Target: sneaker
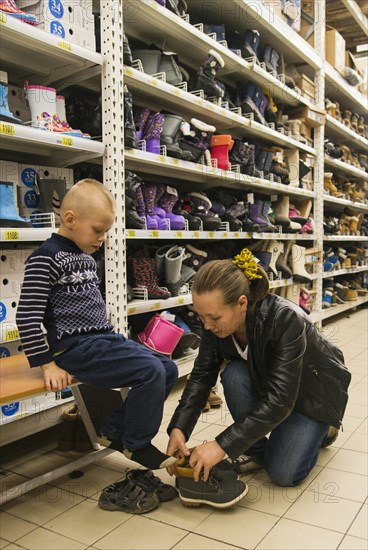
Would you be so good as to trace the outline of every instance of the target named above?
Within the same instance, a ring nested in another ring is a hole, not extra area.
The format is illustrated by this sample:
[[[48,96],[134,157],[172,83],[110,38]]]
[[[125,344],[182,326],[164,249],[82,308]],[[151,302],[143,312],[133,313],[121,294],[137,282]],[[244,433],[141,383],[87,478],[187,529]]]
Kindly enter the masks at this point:
[[[201,504],[206,504],[215,508],[222,509],[228,508],[234,505],[247,495],[248,489],[247,485],[241,481],[237,479],[237,473],[230,471],[220,471],[212,470],[207,481],[200,479],[197,483],[194,479],[193,474],[193,469],[189,465],[187,457],[179,460],[180,464],[175,466],[176,480],[176,484],[181,502],[186,506],[198,506]]]
[[[208,404],[209,402],[210,407],[218,407],[222,405],[223,403],[223,401],[221,397],[216,393],[215,388],[212,388],[208,399]]]
[[[99,498],[98,504],[101,509],[112,511],[120,511],[135,514],[142,514],[154,510],[160,502],[158,497],[154,494],[146,494],[144,490],[127,478],[121,482],[107,486],[102,492]]]
[[[333,426],[330,426],[328,431],[325,437],[322,442],[321,447],[321,448],[325,448],[333,444],[336,440],[339,434],[339,429]]]
[[[256,458],[253,456],[242,454],[238,458],[233,460],[229,457],[223,460],[215,466],[217,469],[223,471],[233,471],[240,475],[245,475],[259,471],[265,469],[263,458],[259,457]]]
[[[141,488],[147,496],[156,495],[161,502],[172,500],[177,496],[177,489],[171,485],[163,483],[160,478],[154,475],[152,471],[136,469],[127,472],[127,478],[134,484]],[[116,486],[120,486],[117,482]]]

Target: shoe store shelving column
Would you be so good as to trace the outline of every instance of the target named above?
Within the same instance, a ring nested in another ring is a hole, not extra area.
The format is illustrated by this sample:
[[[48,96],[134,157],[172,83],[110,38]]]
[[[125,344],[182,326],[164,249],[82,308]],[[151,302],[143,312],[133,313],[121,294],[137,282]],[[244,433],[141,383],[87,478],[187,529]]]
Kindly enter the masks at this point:
[[[105,152],[103,162],[104,183],[115,197],[117,208],[117,214],[116,221],[109,234],[105,247],[106,302],[111,321],[117,331],[125,332],[127,328],[127,317],[126,254],[125,231],[124,198],[124,94],[123,71],[123,2],[118,0],[114,1],[101,0],[100,4],[101,26],[101,51],[103,58],[102,82],[103,140],[105,144]]]

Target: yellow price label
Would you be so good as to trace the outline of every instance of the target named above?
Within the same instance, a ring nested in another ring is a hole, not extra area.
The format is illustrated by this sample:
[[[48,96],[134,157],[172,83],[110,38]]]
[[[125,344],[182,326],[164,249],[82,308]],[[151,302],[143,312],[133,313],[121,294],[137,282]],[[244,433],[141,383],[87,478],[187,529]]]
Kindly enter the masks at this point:
[[[178,166],[180,164],[179,159],[173,158],[172,160],[172,164]]]
[[[0,12],[0,24],[5,25],[7,24],[7,16],[2,12]]]
[[[163,155],[158,155],[158,158],[159,162],[164,162],[162,163],[166,162],[166,157]]]
[[[159,231],[157,230],[152,230],[151,233],[151,238],[159,238]]]
[[[5,336],[5,341],[9,341],[17,339],[21,338],[20,337],[20,335],[18,329],[9,329],[11,330],[7,330]]]
[[[209,231],[208,233],[208,237],[210,238],[214,238],[214,232],[213,231]]]
[[[176,231],[176,235],[178,238],[182,238],[183,236],[183,232],[181,231]]]
[[[276,237],[276,239],[280,239],[281,238],[281,234],[279,232]]]
[[[162,306],[161,307],[161,302],[157,302],[153,304],[152,308],[153,310],[157,310],[161,308]]]
[[[128,238],[135,238],[136,236],[136,230],[129,229],[128,232]]]
[[[136,312],[136,308],[134,307],[130,307],[129,309],[128,307],[127,313],[128,315],[132,315]]]
[[[10,241],[19,240],[19,231],[16,229],[12,229],[10,230],[6,230],[5,233],[5,239],[6,241]]]
[[[178,298],[177,304],[179,305],[183,305],[184,303],[184,299],[185,298],[182,297]]]
[[[14,135],[15,131],[14,125],[2,122],[0,124],[0,132],[1,134],[10,135]]]
[[[239,232],[234,232],[234,238],[239,238],[240,236]]]
[[[67,51],[72,51],[72,44],[69,43],[65,41],[59,41],[58,44],[59,47]]]
[[[124,73],[128,76],[133,76],[133,70],[131,68],[125,67],[124,69]]]
[[[227,232],[223,232],[222,234],[224,239],[227,239],[228,237],[228,233]]]
[[[68,146],[72,146],[73,144],[73,139],[70,137],[62,136],[61,141],[62,145]]]
[[[200,236],[200,232],[198,231],[194,231],[193,235],[194,235],[195,238],[199,238]]]

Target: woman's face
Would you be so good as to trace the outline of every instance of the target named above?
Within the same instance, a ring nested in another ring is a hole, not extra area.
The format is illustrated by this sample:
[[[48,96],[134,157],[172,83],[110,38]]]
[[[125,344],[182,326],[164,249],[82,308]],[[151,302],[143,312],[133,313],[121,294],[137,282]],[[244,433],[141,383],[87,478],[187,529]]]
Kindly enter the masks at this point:
[[[218,291],[213,291],[201,294],[192,293],[193,305],[200,318],[204,325],[205,329],[210,330],[220,338],[225,338],[232,334],[244,330],[247,305],[248,301],[245,295],[240,296],[237,303],[234,306],[224,305],[222,293]]]

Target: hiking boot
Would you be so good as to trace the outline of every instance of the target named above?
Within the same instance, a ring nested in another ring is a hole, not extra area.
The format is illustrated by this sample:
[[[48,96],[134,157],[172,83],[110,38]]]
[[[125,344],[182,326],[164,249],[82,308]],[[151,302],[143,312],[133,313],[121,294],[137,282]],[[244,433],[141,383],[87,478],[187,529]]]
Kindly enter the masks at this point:
[[[149,512],[157,508],[160,501],[156,494],[148,494],[136,484],[127,478],[121,482],[107,486],[102,492],[99,498],[98,504],[101,509],[112,511],[120,511],[132,514],[141,514]]]
[[[127,472],[127,478],[134,484],[141,488],[145,492],[147,496],[156,495],[161,503],[174,499],[177,495],[177,490],[171,485],[163,483],[159,477],[155,476],[151,470],[134,469]],[[114,485],[117,487],[125,482],[121,482]]]
[[[333,444],[336,440],[339,434],[339,429],[333,426],[330,426],[326,435],[322,442],[321,447],[321,448],[325,448]]]
[[[221,397],[216,393],[215,388],[212,388],[208,399],[208,404],[209,402],[210,407],[218,407],[222,405],[223,403],[223,401]]]
[[[175,465],[176,481],[176,486],[179,492],[179,497],[182,503],[186,506],[198,506],[201,504],[207,504],[212,507],[222,509],[231,507],[241,500],[248,493],[248,486],[241,481],[237,479],[237,474],[232,471],[218,471],[214,469],[210,472],[209,478],[205,482],[201,477],[197,483],[193,476],[193,468],[190,467],[187,457],[179,460],[179,466]]]
[[[223,460],[215,466],[219,471],[232,471],[239,475],[247,475],[264,469],[264,464],[263,455],[258,455],[260,456],[242,454],[237,458],[233,460],[229,457]]]

